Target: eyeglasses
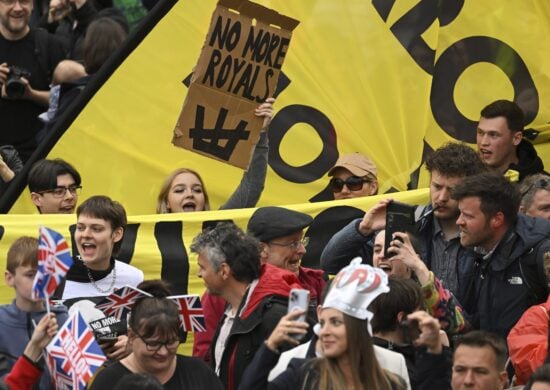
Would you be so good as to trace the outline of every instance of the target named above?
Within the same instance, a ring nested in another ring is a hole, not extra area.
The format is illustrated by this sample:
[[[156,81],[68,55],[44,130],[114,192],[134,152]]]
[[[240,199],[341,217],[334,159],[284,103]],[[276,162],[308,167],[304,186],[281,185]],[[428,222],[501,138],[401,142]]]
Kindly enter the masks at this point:
[[[309,242],[309,237],[304,237],[303,239],[291,242],[287,244],[285,244],[274,242],[269,242],[269,245],[274,245],[284,247],[286,247],[294,251],[299,249],[302,244],[306,248]]]
[[[550,179],[539,179],[533,183],[521,194],[521,198],[522,198],[533,189],[546,189],[550,191]]]
[[[38,192],[40,194],[50,193],[56,198],[60,198],[64,197],[67,191],[69,191],[71,195],[76,196],[80,194],[82,187],[83,186],[70,186],[66,187],[60,186],[53,189],[46,190]]]
[[[336,193],[343,191],[342,190],[345,184],[350,191],[358,191],[362,189],[365,182],[370,182],[370,180],[361,177],[355,176],[349,176],[345,181],[341,179],[337,178],[333,178],[329,181],[329,185],[333,192]]]
[[[177,338],[172,340],[164,341],[165,342],[154,340],[156,341],[146,341],[138,332],[134,331],[134,332],[145,345],[147,351],[152,352],[156,352],[164,346],[167,350],[172,351],[176,350],[180,343],[180,340]]]
[[[32,4],[33,2],[33,0],[0,0],[0,4],[1,3],[7,6],[13,6],[17,3],[15,2],[19,2],[20,6],[28,6]]]

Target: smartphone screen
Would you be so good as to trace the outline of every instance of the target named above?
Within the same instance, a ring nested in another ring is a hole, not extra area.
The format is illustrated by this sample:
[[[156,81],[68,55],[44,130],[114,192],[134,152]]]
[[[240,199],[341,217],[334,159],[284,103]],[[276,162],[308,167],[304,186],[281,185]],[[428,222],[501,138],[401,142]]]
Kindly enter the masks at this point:
[[[387,205],[386,214],[385,240],[384,251],[384,256],[387,258],[392,256],[393,254],[387,252],[393,239],[393,234],[396,232],[416,232],[415,217],[415,212],[416,206],[402,203],[395,201],[393,201]]]

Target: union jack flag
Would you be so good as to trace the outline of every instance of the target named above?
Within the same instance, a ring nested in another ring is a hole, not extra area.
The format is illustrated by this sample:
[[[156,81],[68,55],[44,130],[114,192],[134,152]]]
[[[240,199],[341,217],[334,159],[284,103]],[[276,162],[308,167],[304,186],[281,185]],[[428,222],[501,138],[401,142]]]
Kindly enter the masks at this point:
[[[120,320],[127,318],[127,315],[131,310],[135,302],[141,297],[147,296],[151,298],[151,294],[145,292],[134,287],[133,287],[127,285],[116,290],[96,304],[95,307],[103,312],[107,316],[113,316]]]
[[[106,358],[94,337],[93,333],[86,323],[79,311],[77,309],[70,317],[61,328],[46,348],[46,360],[53,380],[59,390],[70,389],[78,390],[86,388],[86,385],[95,372],[106,360]]]
[[[38,267],[33,283],[32,294],[35,299],[44,298],[51,296],[73,263],[67,242],[61,234],[46,227],[41,226],[39,230]]]
[[[182,295],[180,296],[171,296],[166,299],[171,299],[178,305],[180,321],[183,331],[206,332],[204,314],[201,304],[199,295]]]

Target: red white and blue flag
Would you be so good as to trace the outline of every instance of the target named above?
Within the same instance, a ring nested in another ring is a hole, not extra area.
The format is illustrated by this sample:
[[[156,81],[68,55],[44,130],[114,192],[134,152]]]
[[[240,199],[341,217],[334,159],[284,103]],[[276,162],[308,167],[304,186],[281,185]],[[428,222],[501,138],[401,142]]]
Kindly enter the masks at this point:
[[[152,295],[136,288],[127,285],[116,290],[96,304],[95,307],[103,312],[106,317],[113,316],[120,320],[126,320],[128,314],[131,311],[134,304],[139,298],[147,296],[151,297]]]
[[[179,296],[171,296],[166,299],[171,299],[178,304],[180,321],[183,331],[190,332],[190,331],[197,332],[204,332],[206,331],[204,314],[199,295],[183,295]]]
[[[57,389],[65,389],[84,390],[87,383],[96,371],[106,360],[106,358],[96,340],[91,329],[88,326],[79,311],[77,310],[70,317],[61,328],[46,348],[46,361],[52,377]]]
[[[46,298],[52,295],[72,265],[73,261],[68,245],[64,237],[59,233],[46,227],[41,226],[39,230],[38,267],[33,284],[32,292],[35,299],[42,298]]]

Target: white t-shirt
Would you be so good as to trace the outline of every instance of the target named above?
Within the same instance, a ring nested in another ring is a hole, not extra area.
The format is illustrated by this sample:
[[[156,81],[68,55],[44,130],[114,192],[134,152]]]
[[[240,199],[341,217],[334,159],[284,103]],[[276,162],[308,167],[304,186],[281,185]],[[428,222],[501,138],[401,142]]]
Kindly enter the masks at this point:
[[[66,279],[62,297],[63,300],[85,297],[96,297],[105,296],[109,294],[104,292],[110,287],[113,282],[114,273],[116,268],[116,279],[114,283],[113,290],[121,288],[127,285],[134,287],[136,286],[144,280],[144,275],[142,271],[135,267],[120,261],[116,260],[112,271],[105,277],[94,282],[103,291],[99,291],[91,282],[78,282]]]

